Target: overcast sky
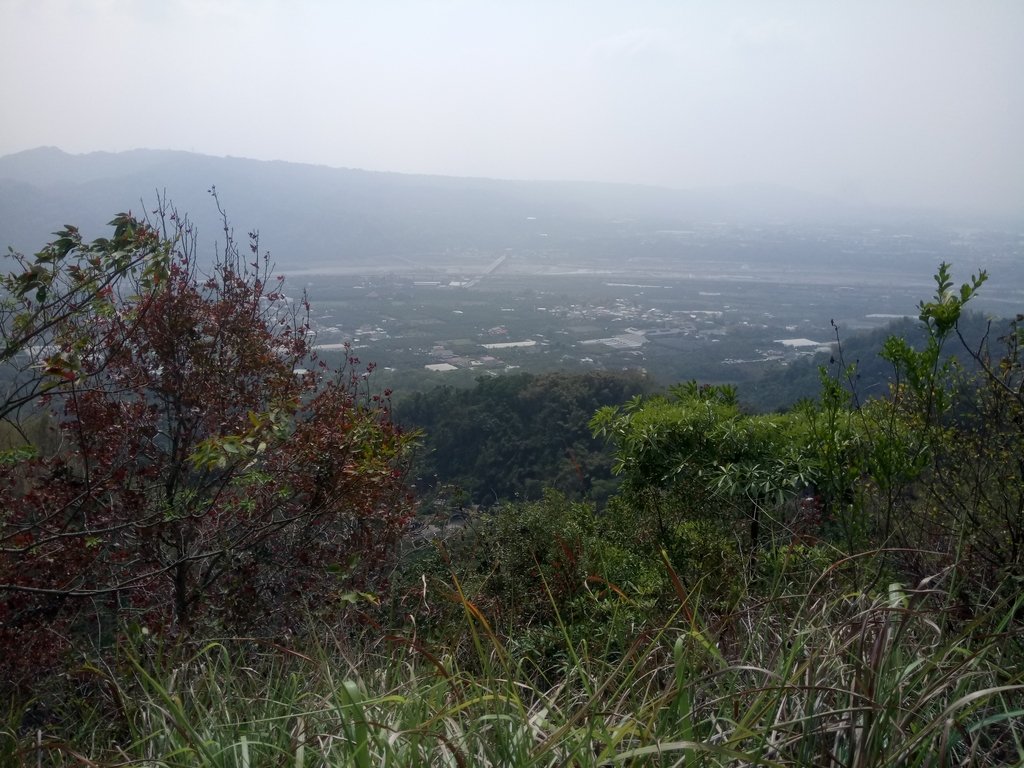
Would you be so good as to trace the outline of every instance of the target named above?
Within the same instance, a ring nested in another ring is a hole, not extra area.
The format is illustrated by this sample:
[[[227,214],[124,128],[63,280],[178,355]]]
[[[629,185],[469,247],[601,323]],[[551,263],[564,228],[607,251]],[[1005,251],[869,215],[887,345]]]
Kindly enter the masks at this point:
[[[148,147],[391,171],[514,178],[602,180],[688,187],[776,184],[876,203],[1024,212],[1024,0],[693,1],[677,0],[501,0],[0,0],[0,155],[47,144],[75,153]]]

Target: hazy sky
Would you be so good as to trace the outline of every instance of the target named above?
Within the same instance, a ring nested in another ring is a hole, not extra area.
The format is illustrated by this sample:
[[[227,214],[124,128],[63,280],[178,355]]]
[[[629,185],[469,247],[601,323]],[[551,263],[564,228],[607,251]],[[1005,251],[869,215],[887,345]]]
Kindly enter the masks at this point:
[[[0,0],[0,155],[45,144],[76,152],[150,147],[381,170],[513,178],[584,179],[695,187],[768,182],[872,202],[1024,212],[1024,0],[809,0],[805,2],[645,0],[502,0]]]

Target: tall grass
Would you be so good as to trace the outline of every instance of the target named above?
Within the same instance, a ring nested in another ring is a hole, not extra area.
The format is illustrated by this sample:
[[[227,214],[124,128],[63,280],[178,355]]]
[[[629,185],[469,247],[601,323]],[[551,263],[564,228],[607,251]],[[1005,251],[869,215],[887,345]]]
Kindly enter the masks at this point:
[[[573,642],[566,626],[562,666],[540,672],[532,659],[510,653],[481,610],[456,586],[455,594],[464,612],[464,642],[473,649],[472,663],[443,643],[428,648],[406,636],[379,639],[356,650],[330,638],[299,651],[242,639],[222,640],[188,650],[136,634],[107,666],[84,669],[80,675],[91,692],[68,702],[66,725],[25,730],[12,712],[0,745],[0,756],[14,765],[277,766],[595,766],[628,765],[707,766],[939,766],[1024,764],[1024,650],[1019,619],[1023,598],[998,603],[968,619],[949,616],[947,595],[931,581],[912,589],[894,583],[875,594],[838,590],[838,563],[801,589],[781,579],[767,598],[751,599],[726,616],[704,615],[698,600],[677,583],[679,608],[669,620],[636,631],[622,654],[609,658],[602,637]]]

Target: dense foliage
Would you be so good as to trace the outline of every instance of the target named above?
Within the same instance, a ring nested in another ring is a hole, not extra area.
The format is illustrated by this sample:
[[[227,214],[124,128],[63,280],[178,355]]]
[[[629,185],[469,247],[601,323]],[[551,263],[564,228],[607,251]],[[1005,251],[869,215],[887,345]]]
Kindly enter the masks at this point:
[[[410,514],[403,469],[409,439],[391,423],[387,401],[360,390],[362,378],[354,369],[333,372],[312,364],[304,303],[287,298],[269,272],[254,235],[250,254],[242,256],[229,235],[222,253],[205,276],[197,263],[194,234],[186,222],[166,212],[160,229],[127,216],[118,217],[115,241],[81,244],[71,229],[9,282],[7,338],[29,335],[47,349],[46,366],[9,398],[9,417],[16,426],[22,392],[46,392],[38,407],[51,409],[60,447],[46,454],[27,446],[6,451],[0,464],[0,656],[4,681],[26,684],[73,653],[109,644],[120,626],[136,621],[161,632],[232,631],[279,633],[315,610],[329,614],[347,588],[363,587],[381,571]],[[78,300],[82,279],[64,275],[68,254],[87,253],[102,277],[89,277],[90,300]],[[53,279],[36,288],[22,277],[41,265],[73,284],[67,289]],[[62,264],[50,258],[54,247],[61,248]]]
[[[610,472],[611,458],[601,441],[594,438],[586,427],[590,417],[598,408],[618,404],[653,388],[652,382],[638,373],[597,373],[581,374],[521,374],[479,379],[471,390],[442,387],[402,399],[395,410],[402,423],[422,429],[426,436],[415,466],[420,491],[461,489],[473,504],[491,504],[516,498],[539,499],[545,488],[553,488],[573,497],[605,501],[615,485]]]

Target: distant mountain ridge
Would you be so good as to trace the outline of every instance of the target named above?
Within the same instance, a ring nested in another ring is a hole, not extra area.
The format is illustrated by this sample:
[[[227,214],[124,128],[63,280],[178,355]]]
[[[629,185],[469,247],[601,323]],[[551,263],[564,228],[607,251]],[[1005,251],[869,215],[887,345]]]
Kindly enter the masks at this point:
[[[377,268],[398,267],[411,258],[423,264],[460,250],[499,254],[509,249],[581,248],[583,243],[635,235],[638,230],[678,229],[713,221],[744,223],[785,219],[815,221],[831,218],[871,215],[870,211],[846,211],[832,201],[778,188],[738,188],[730,190],[684,190],[617,184],[546,181],[514,181],[400,174],[149,149],[72,155],[50,146],[0,157],[0,248],[9,245],[24,252],[38,249],[56,229],[68,222],[80,226],[87,238],[103,234],[103,224],[119,211],[154,207],[158,190],[194,220],[204,244],[215,241],[221,229],[208,189],[215,185],[231,222],[239,233],[259,228],[263,243],[283,270],[335,266]]]

